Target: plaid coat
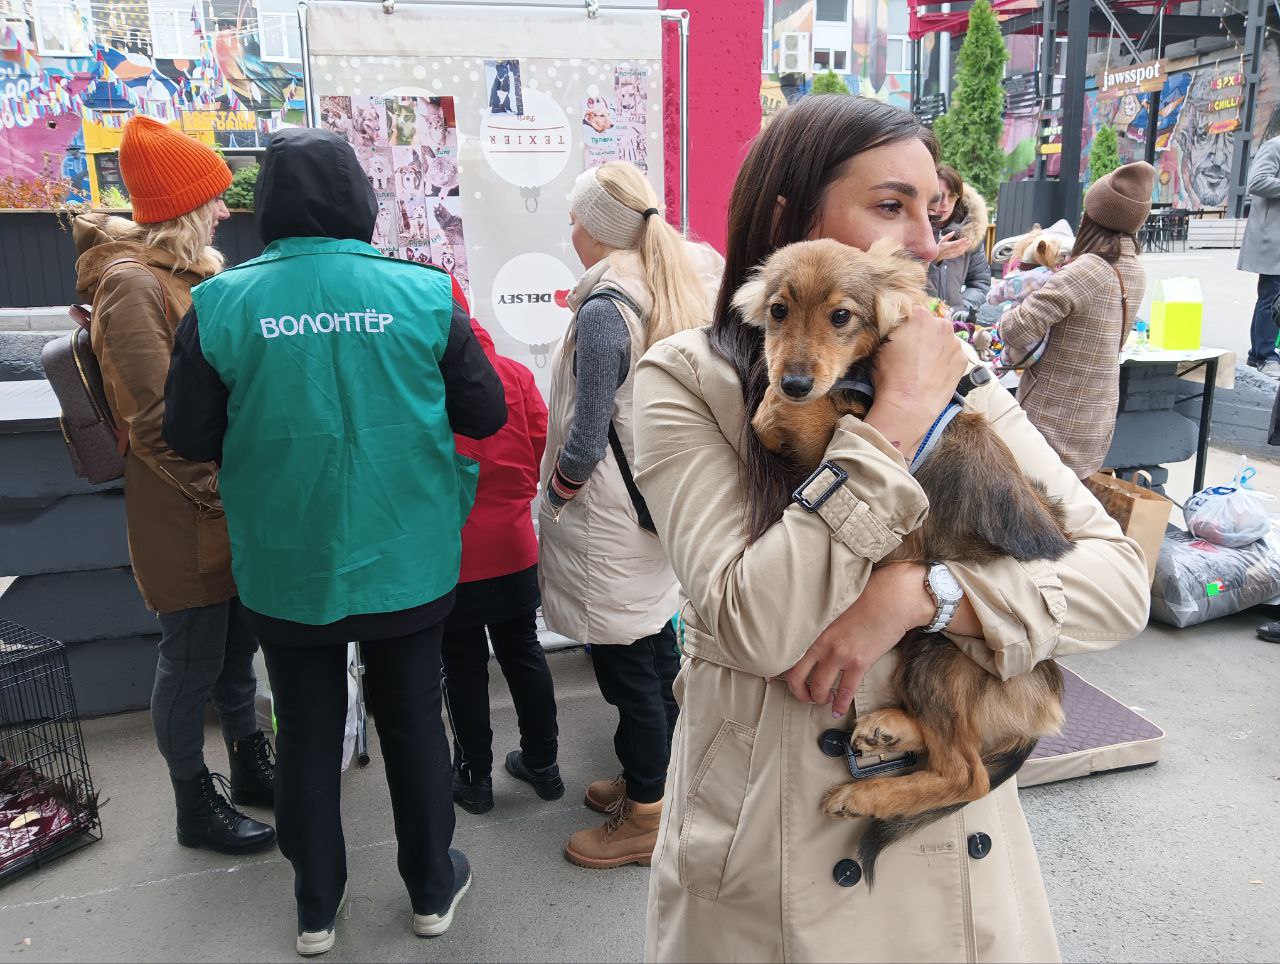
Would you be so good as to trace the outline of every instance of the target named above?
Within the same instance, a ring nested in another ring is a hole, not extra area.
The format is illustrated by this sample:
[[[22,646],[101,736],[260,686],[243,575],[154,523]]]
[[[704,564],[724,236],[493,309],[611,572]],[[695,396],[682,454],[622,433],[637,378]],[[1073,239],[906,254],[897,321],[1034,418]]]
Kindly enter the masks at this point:
[[[1043,286],[1002,317],[999,331],[1007,344],[1031,348],[1047,335],[1048,341],[1041,359],[1024,371],[1016,395],[1029,418],[1067,465],[1082,479],[1101,468],[1113,436],[1119,401],[1119,354],[1146,291],[1146,274],[1131,242],[1125,240],[1115,268],[1097,255],[1085,255],[1064,266]],[[1128,310],[1122,318],[1121,290],[1116,271],[1123,277]]]

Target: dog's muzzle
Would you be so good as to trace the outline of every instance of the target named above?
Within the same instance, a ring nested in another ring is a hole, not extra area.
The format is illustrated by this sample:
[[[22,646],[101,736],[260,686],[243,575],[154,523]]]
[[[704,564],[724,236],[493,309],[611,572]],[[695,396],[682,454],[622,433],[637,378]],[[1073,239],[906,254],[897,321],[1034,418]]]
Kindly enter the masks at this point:
[[[812,376],[792,375],[785,375],[781,378],[780,386],[783,393],[789,397],[797,400],[805,398],[813,389],[814,380]]]

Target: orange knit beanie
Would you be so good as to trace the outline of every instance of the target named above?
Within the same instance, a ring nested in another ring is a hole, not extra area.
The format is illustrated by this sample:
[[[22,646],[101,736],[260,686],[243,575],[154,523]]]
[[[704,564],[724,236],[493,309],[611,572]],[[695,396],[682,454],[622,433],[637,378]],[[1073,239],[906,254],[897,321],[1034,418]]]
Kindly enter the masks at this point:
[[[136,223],[147,224],[175,219],[191,212],[222,194],[230,186],[232,175],[229,166],[213,150],[192,138],[148,117],[136,116],[127,121],[119,151],[120,171],[133,205],[133,219]]]

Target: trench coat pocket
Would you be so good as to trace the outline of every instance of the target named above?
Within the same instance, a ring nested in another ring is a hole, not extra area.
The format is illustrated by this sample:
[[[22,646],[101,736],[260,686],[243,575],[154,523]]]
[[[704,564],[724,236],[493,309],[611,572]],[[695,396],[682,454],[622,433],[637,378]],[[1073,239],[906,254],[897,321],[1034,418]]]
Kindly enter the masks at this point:
[[[212,575],[229,570],[231,562],[230,548],[225,516],[222,510],[199,505],[195,505],[192,510],[195,514],[195,526],[198,570],[201,575]]]
[[[746,793],[755,729],[733,721],[724,721],[704,756],[687,794],[680,836],[679,871],[680,882],[690,893],[714,901],[718,896],[732,843],[736,835]]]

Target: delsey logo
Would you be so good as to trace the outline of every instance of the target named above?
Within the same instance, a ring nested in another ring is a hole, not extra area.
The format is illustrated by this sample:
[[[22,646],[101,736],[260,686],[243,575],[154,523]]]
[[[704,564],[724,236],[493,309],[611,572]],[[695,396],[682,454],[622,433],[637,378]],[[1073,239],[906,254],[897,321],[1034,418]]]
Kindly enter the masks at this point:
[[[263,338],[290,337],[301,335],[344,333],[357,333],[380,334],[385,332],[387,326],[394,322],[393,315],[372,309],[361,312],[319,312],[314,314],[282,315],[278,318],[259,318]]]
[[[563,308],[568,308],[567,297],[570,292],[566,289],[552,292],[523,292],[499,294],[496,299],[496,304],[501,305],[544,304],[549,305],[553,303]]]
[[[1102,90],[1105,91],[1116,85],[1132,86],[1151,81],[1160,76],[1161,66],[1159,62],[1135,66],[1125,70],[1110,72],[1104,72]]]

